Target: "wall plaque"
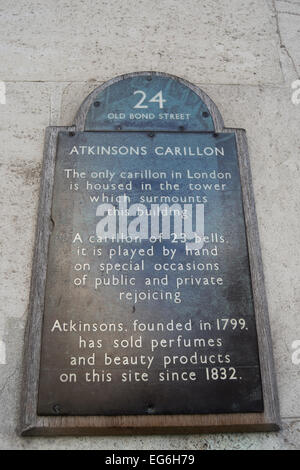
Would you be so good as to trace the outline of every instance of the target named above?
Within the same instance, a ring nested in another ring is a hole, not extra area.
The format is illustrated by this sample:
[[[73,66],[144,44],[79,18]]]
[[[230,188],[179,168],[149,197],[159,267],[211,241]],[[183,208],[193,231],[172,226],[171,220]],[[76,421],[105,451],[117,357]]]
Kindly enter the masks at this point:
[[[147,72],[122,76],[105,83],[89,95],[78,112],[74,126],[47,128],[36,246],[32,279],[29,322],[27,330],[21,431],[23,435],[92,434],[146,432],[187,432],[276,430],[279,426],[278,409],[268,317],[245,131],[225,128],[220,114],[212,100],[199,89],[181,79],[161,73]]]

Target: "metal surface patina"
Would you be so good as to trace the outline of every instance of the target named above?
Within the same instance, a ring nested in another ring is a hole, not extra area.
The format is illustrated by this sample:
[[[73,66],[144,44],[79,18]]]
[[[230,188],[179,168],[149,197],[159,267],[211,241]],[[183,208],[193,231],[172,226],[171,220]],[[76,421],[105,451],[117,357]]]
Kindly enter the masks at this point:
[[[273,430],[278,428],[278,411],[270,335],[245,131],[225,128],[220,113],[208,96],[196,87],[176,77],[154,72],[146,72],[119,77],[104,84],[87,97],[76,117],[74,127],[48,128],[31,299],[31,315],[28,331],[22,426],[23,434],[93,434],[109,432],[170,431]]]

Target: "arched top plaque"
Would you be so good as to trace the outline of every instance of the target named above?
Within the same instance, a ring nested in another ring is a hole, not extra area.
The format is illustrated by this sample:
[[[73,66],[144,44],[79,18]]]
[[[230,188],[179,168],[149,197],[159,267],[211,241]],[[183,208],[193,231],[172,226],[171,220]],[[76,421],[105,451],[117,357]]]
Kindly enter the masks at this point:
[[[140,72],[116,77],[96,88],[82,103],[72,126],[47,127],[32,279],[26,342],[21,431],[22,435],[103,434],[107,433],[263,431],[278,430],[280,421],[259,241],[245,130],[226,128],[216,105],[201,89],[176,76],[155,72]]]
[[[93,131],[137,131],[142,130],[165,131],[187,131],[212,132],[223,128],[223,121],[221,115],[213,101],[199,88],[178,77],[158,72],[142,72],[120,76],[113,79],[96,88],[85,100],[76,117],[75,124],[78,130]]]

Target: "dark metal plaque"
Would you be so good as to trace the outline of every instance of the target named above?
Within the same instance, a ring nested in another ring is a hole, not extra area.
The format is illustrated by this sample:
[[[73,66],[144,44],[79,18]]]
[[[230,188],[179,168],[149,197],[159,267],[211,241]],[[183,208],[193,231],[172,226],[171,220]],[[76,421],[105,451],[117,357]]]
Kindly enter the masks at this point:
[[[25,341],[22,404],[20,431],[22,435],[60,435],[204,432],[272,431],[279,429],[280,419],[267,305],[246,135],[244,130],[226,128],[218,108],[204,91],[181,78],[158,72],[138,72],[114,78],[96,88],[82,103],[71,127],[47,127],[29,306],[29,315]]]
[[[264,411],[255,321],[235,133],[148,132],[59,132],[52,209],[53,230],[50,239],[41,356],[38,407],[39,415],[117,415],[239,413]],[[204,238],[199,235],[196,216],[204,212]],[[164,212],[155,226],[155,210],[168,207],[175,210],[168,215]],[[191,212],[194,240],[184,224]]]

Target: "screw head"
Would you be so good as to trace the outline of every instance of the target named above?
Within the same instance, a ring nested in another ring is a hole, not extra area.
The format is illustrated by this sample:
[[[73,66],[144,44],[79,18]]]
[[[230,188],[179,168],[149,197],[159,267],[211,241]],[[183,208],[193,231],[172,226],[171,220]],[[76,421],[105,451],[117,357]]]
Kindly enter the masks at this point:
[[[148,403],[147,412],[148,414],[152,414],[154,411],[154,406],[151,402],[149,405]]]
[[[94,104],[95,107],[99,107],[100,106],[100,102],[99,101],[95,101]]]
[[[59,414],[61,411],[61,409],[59,405],[58,404],[54,404],[52,408],[54,413]]]

